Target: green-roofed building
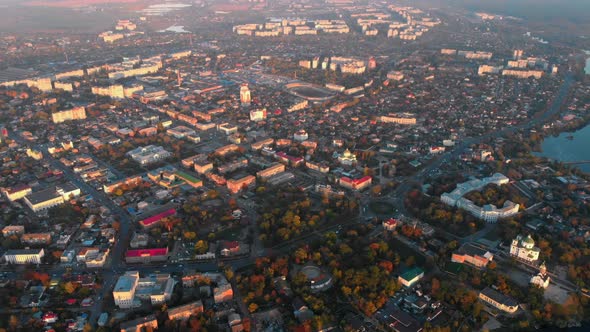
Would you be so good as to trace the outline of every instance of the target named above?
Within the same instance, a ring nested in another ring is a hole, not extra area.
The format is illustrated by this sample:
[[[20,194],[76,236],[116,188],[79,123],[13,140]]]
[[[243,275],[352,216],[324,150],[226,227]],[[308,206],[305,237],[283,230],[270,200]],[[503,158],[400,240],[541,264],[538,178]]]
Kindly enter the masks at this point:
[[[177,170],[176,175],[180,178],[187,182],[186,183],[195,188],[201,187],[203,184],[202,180],[199,179],[194,176],[182,171],[178,171]]]
[[[408,270],[407,270],[398,277],[398,281],[403,285],[407,287],[410,287],[424,277],[424,270],[418,267],[414,267]]]

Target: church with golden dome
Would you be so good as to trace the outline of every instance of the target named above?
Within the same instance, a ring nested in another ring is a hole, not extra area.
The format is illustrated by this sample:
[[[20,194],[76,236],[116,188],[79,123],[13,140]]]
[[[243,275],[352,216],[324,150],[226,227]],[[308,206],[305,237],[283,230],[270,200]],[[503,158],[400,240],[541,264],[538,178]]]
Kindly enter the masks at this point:
[[[349,149],[346,149],[343,153],[343,154],[338,157],[338,161],[341,162],[339,163],[345,166],[351,166],[355,165],[357,161],[356,156],[352,153],[351,153]]]

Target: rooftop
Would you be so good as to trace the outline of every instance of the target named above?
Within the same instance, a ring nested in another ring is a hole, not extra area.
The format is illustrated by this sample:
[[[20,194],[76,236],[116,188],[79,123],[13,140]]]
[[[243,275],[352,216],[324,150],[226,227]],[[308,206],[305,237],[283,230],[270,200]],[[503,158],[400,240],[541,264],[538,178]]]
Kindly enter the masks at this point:
[[[424,270],[418,267],[414,267],[410,269],[402,273],[402,274],[399,276],[405,280],[411,280],[415,278],[419,275],[424,273]]]
[[[168,248],[155,248],[151,249],[136,249],[128,250],[126,253],[126,257],[148,257],[159,256],[163,256],[168,254]]]
[[[492,299],[497,302],[507,306],[517,306],[518,302],[514,299],[499,292],[489,287],[486,287],[485,289],[481,291],[481,295],[482,294]]]
[[[115,292],[128,292],[132,290],[134,288],[137,281],[139,278],[139,276],[136,271],[134,275],[132,272],[129,272],[119,277],[114,289]]]

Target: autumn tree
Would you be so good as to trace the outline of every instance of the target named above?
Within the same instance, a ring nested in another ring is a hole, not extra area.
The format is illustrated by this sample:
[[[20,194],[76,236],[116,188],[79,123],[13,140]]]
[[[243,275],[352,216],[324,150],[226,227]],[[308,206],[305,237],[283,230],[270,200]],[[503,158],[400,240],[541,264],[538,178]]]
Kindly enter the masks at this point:
[[[198,254],[203,254],[207,252],[208,248],[208,242],[201,240],[199,240],[195,245],[195,252]]]
[[[76,291],[76,284],[75,284],[71,282],[66,282],[64,285],[64,289],[66,293],[71,295],[72,294]]]

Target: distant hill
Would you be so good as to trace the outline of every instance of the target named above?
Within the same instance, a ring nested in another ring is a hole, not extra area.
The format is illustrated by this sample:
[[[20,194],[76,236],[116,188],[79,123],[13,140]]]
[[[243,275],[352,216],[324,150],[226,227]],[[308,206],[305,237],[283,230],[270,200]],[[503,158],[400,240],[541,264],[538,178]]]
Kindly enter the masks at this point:
[[[42,7],[48,7],[71,8],[75,8],[89,6],[94,5],[115,4],[119,4],[136,3],[144,0],[33,0],[24,2],[23,5],[27,6]]]

